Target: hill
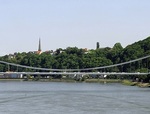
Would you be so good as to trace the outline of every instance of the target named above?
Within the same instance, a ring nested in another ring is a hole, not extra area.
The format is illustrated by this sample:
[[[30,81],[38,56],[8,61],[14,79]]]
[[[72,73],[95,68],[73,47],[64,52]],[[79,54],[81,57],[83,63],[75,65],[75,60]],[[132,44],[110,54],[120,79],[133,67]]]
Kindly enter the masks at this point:
[[[146,38],[146,39],[139,41],[127,46],[128,47],[123,48],[120,43],[116,43],[112,48],[109,47],[93,49],[93,50],[80,49],[76,47],[69,47],[65,49],[61,49],[61,48],[58,49],[54,52],[45,52],[39,55],[34,53],[15,53],[13,56],[7,55],[0,57],[0,60],[19,64],[24,65],[30,66],[47,68],[56,69],[79,69],[97,67],[115,64],[125,62],[127,61],[136,59],[150,54],[150,37]],[[122,67],[118,67],[111,69],[105,69],[106,71],[113,72],[118,72],[116,71],[125,72],[135,71],[138,72],[145,72],[149,71],[150,63],[150,59],[147,59],[142,61],[133,63]],[[7,66],[1,64],[0,67],[0,71],[6,71],[8,70]],[[9,70],[13,71],[17,71],[18,69],[17,68],[12,66]],[[30,71],[30,69],[25,69],[21,68],[18,70],[23,71]]]

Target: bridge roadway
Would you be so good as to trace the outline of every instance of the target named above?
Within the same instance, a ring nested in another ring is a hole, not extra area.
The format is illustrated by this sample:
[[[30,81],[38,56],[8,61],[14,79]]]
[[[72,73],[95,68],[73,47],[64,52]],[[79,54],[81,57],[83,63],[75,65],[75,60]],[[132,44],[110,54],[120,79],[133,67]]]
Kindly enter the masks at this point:
[[[137,72],[133,72],[129,73],[125,72],[0,72],[1,75],[8,74],[16,74],[31,75],[146,75],[150,74],[150,72],[143,73]]]

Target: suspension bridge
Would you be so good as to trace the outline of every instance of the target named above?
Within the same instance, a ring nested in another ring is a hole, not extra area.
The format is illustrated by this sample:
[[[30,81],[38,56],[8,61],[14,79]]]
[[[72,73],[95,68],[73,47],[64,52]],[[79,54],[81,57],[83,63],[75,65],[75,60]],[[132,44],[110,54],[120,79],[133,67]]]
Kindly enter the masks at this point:
[[[14,72],[0,72],[1,75],[8,74],[14,74],[31,75],[88,75],[86,74],[91,75],[118,75],[116,76],[121,75],[146,75],[150,74],[149,69],[149,65],[148,58],[150,58],[150,55],[149,55],[136,59],[125,62],[120,63],[106,66],[96,67],[92,68],[76,69],[58,69],[42,68],[29,66],[23,65],[12,63],[11,63],[4,61],[0,61],[0,64],[3,64],[8,66],[8,71],[10,70],[10,66],[17,67],[17,69],[22,68],[24,68],[32,70],[37,70],[40,72],[19,72],[18,70]],[[121,71],[117,72],[110,72],[106,69],[114,68],[115,69],[117,67],[123,67],[124,65],[128,65],[128,63],[130,67],[131,65],[131,64],[135,62],[141,61],[143,60],[147,60],[147,66],[146,64],[147,68],[146,67],[147,71],[145,72],[138,72],[129,70],[131,71],[129,72],[125,72]]]

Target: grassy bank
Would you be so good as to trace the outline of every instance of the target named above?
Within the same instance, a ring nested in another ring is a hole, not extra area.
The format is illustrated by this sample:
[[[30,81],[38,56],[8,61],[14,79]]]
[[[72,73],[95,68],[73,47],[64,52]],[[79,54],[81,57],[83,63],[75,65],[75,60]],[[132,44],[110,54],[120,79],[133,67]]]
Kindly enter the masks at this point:
[[[117,79],[87,79],[83,81],[82,80],[78,81],[73,79],[69,79],[65,78],[67,79],[49,79],[51,80],[47,79],[41,79],[38,81],[43,81],[56,82],[81,82],[94,83],[120,83],[121,81]]]
[[[113,79],[85,79],[84,81],[80,80],[82,81],[77,81],[73,79],[69,78],[61,79],[37,79],[39,80],[31,79],[22,79],[8,78],[10,79],[6,78],[4,79],[0,79],[0,81],[34,81],[49,82],[80,82],[95,83],[121,83],[125,85],[132,86],[146,87],[150,87],[150,83],[147,83],[135,82],[128,80]]]
[[[120,83],[122,81],[118,79],[86,79],[85,82],[92,83]]]
[[[23,81],[24,79],[12,78],[0,78],[0,81]]]
[[[150,87],[150,83],[147,83],[135,82],[128,80],[124,80],[123,79],[122,84],[130,86],[134,86],[145,87]]]
[[[71,78],[57,79],[17,79],[13,78],[12,80],[12,78],[8,79],[4,78],[6,79],[0,79],[0,81],[35,81],[50,82],[80,82],[95,83],[119,83],[122,81],[118,79],[87,79],[78,81]]]

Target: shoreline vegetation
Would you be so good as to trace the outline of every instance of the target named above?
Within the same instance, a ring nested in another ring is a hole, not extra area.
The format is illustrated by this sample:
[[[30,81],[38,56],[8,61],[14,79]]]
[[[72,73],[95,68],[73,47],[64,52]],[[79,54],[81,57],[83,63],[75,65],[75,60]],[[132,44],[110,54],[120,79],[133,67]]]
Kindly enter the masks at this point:
[[[88,79],[81,81],[83,80],[78,81],[73,79],[40,79],[36,80],[30,79],[19,79],[7,78],[3,79],[5,78],[1,79],[0,80],[1,81],[31,81],[35,82],[33,81],[48,82],[78,82],[93,83],[122,83],[123,85],[132,86],[136,86],[145,88],[146,87],[150,87],[150,83],[135,82],[130,80],[126,80],[114,79]]]
[[[11,78],[1,78],[0,81],[34,81],[49,82],[80,82],[95,83],[121,83],[121,80],[119,79],[91,79],[81,80],[69,79],[71,78],[67,79],[25,79]]]
[[[150,87],[150,83],[135,82],[130,80],[124,80],[123,79],[122,84],[130,86],[134,86],[143,87]]]

